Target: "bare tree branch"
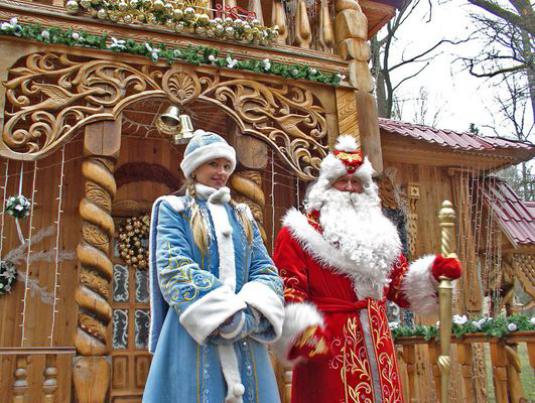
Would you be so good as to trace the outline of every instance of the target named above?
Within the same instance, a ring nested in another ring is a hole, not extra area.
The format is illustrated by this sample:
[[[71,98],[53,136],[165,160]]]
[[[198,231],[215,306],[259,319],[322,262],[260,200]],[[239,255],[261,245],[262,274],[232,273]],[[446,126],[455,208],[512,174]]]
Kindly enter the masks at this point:
[[[525,18],[510,11],[505,9],[494,3],[486,0],[467,0],[472,4],[481,8],[494,15],[495,16],[507,21],[512,24],[528,32],[533,36],[535,36],[535,22],[530,18]]]

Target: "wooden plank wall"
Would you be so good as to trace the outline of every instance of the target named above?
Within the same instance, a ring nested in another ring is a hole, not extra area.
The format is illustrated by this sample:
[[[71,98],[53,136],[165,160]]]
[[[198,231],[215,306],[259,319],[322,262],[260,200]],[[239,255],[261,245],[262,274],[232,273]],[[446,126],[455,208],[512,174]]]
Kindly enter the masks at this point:
[[[23,281],[18,281],[11,294],[0,297],[0,347],[9,347],[32,346],[36,347],[61,346],[71,346],[76,323],[77,306],[74,302],[74,293],[77,280],[77,264],[75,256],[73,260],[61,262],[59,266],[57,302],[54,334],[52,344],[50,340],[52,321],[52,305],[48,302],[44,302],[38,293],[27,292],[25,311],[23,302],[25,285]],[[73,253],[79,240],[80,228],[78,213],[78,205],[83,189],[81,178],[82,146],[81,137],[77,137],[65,146],[65,159],[61,225],[59,248]],[[56,226],[61,165],[61,150],[37,162],[37,166],[32,235],[37,234],[39,230],[51,225]],[[45,292],[54,293],[56,263],[39,261],[29,265],[29,279],[36,282]],[[70,356],[63,356],[58,362],[58,384],[62,386],[58,391],[58,401],[70,401]],[[3,396],[10,396],[15,368],[15,363],[12,357],[1,356],[0,361],[0,390]],[[16,230],[14,217],[6,215],[4,219],[4,241],[2,251],[2,257],[20,244]],[[9,160],[9,166],[6,196],[18,194],[20,163]],[[40,357],[31,357],[29,365],[34,368],[29,373],[28,383],[38,385],[42,383],[44,359]],[[34,166],[34,162],[24,162],[23,167],[23,194],[31,199]],[[56,233],[31,246],[32,255],[39,252],[53,250],[56,243]],[[6,160],[0,160],[0,184],[4,185]],[[20,221],[23,235],[27,238],[29,229],[29,218]],[[26,259],[16,266],[19,272],[26,273]],[[23,312],[25,312],[24,343],[21,343]],[[41,401],[37,396],[30,396],[30,401]],[[4,203],[2,192],[0,201]]]

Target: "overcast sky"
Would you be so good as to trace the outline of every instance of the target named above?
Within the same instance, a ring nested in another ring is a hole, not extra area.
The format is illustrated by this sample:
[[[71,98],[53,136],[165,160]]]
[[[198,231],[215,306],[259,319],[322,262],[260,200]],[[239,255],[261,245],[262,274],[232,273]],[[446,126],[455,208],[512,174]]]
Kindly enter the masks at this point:
[[[466,72],[460,62],[454,63],[455,59],[462,55],[466,56],[478,53],[481,43],[474,42],[454,46],[446,45],[442,48],[443,53],[433,59],[431,65],[418,77],[406,82],[400,89],[399,95],[404,98],[409,98],[418,93],[420,87],[424,86],[429,94],[429,110],[431,115],[437,108],[441,109],[436,127],[463,131],[467,131],[471,122],[476,124],[484,134],[493,135],[493,131],[484,127],[500,125],[500,135],[507,136],[509,129],[502,124],[499,119],[495,121],[492,116],[497,116],[493,98],[497,92],[487,80],[473,77]],[[399,41],[394,50],[398,56],[403,50],[407,56],[420,52],[443,38],[456,39],[467,38],[474,29],[469,16],[470,12],[485,13],[462,0],[451,0],[440,5],[433,1],[433,12],[431,22],[427,22],[427,13],[429,8],[425,0],[399,31]],[[409,120],[413,115],[407,103],[404,108],[404,120]],[[408,71],[400,71],[398,77],[404,77]]]

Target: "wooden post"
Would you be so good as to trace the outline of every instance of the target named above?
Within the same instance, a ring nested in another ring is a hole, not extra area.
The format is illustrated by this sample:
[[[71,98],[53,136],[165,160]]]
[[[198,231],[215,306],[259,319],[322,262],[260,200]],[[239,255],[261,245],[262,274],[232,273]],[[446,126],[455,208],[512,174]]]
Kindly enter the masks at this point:
[[[311,29],[307,11],[307,8],[305,0],[297,0],[297,8],[295,22],[295,41],[297,46],[304,48],[309,49],[312,40]]]
[[[407,393],[407,402],[412,402],[416,395],[416,359],[415,344],[408,344],[403,346],[403,357],[407,367],[407,371],[408,381],[409,385]]]
[[[26,354],[16,355],[16,367],[14,375],[15,379],[13,386],[13,403],[24,403],[26,400],[26,393],[29,387],[28,380],[28,374],[27,370],[28,366],[28,358]]]
[[[84,140],[84,153],[86,158],[82,165],[82,175],[85,180],[85,194],[79,205],[79,212],[82,223],[82,237],[77,248],[77,256],[80,262],[79,275],[79,283],[75,296],[79,309],[77,330],[74,343],[77,351],[73,372],[73,378],[76,396],[80,403],[96,403],[105,401],[110,382],[109,345],[109,335],[108,326],[112,318],[112,310],[109,303],[112,275],[112,264],[110,257],[112,242],[115,230],[111,212],[112,202],[116,192],[116,185],[113,173],[120,147],[121,137],[121,119],[114,121],[99,122],[86,126]]]
[[[473,378],[472,363],[473,356],[472,355],[472,345],[468,342],[460,342],[456,344],[457,348],[457,355],[459,363],[461,366],[464,390],[463,393],[463,401],[466,403],[470,403],[474,402],[474,397],[472,379]]]
[[[261,0],[249,0],[248,9],[256,14],[256,18],[260,21],[262,25],[264,25],[264,21],[262,7]]]
[[[526,399],[526,396],[522,385],[520,376],[521,370],[521,364],[520,359],[518,355],[516,343],[512,343],[505,346],[505,349],[507,357],[507,373],[508,389],[510,396],[510,401],[515,403],[520,402]]]
[[[272,0],[272,19],[271,24],[272,26],[277,25],[279,29],[279,35],[277,39],[277,44],[283,45],[287,42],[288,32],[285,7],[281,0]]]
[[[329,10],[329,2],[326,0],[321,0],[320,17],[319,36],[319,40],[322,50],[325,52],[332,53],[335,43],[334,36],[334,32],[331,18]]]
[[[349,61],[349,82],[356,89],[355,93],[357,105],[361,143],[365,152],[369,157],[376,172],[381,173],[383,169],[382,162],[382,154],[378,121],[378,114],[376,100],[373,94],[374,85],[373,80],[368,64],[370,56],[370,48],[368,42],[368,24],[367,19],[360,6],[356,0],[337,0],[336,4],[335,31],[335,39],[337,47],[337,52],[344,59]]]
[[[448,389],[451,366],[450,348],[451,342],[452,314],[452,293],[453,287],[451,279],[444,277],[440,277],[439,288],[440,320],[440,340],[441,354],[438,358],[438,363],[441,375],[441,388],[440,399],[441,403],[447,403],[449,400]],[[450,201],[443,201],[442,207],[439,213],[439,218],[441,230],[441,252],[444,257],[456,258],[455,252],[455,212]]]
[[[437,343],[433,341],[428,341],[429,357],[431,362],[432,374],[434,379],[436,394],[437,402],[441,392],[441,381],[440,370],[438,364],[439,351],[439,347]]]
[[[493,377],[495,389],[495,397],[497,403],[508,403],[507,384],[507,358],[504,344],[500,341],[494,339],[490,341],[490,347],[493,372]]]
[[[47,354],[45,360],[45,367],[43,375],[44,375],[43,388],[44,395],[43,400],[44,403],[53,403],[57,400],[55,395],[58,387],[57,378],[58,372],[56,364],[56,354]]]

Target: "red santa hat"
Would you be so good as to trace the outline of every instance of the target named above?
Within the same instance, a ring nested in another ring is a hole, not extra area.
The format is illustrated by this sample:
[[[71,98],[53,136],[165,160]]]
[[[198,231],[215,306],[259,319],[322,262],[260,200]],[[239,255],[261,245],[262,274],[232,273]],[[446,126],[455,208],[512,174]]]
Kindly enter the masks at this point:
[[[362,150],[356,138],[350,135],[342,135],[338,137],[334,150],[327,155],[320,164],[320,172],[317,181],[310,186],[308,190],[306,204],[307,210],[317,210],[322,206],[318,206],[322,193],[329,189],[334,182],[340,177],[349,174],[358,178],[365,188],[369,188],[373,183],[373,177],[374,171],[372,166],[367,157],[363,156]]]

